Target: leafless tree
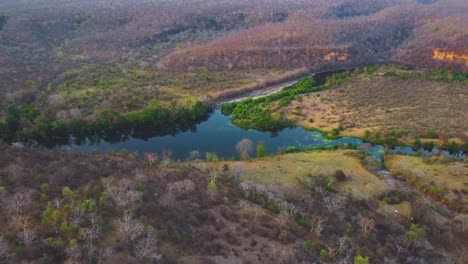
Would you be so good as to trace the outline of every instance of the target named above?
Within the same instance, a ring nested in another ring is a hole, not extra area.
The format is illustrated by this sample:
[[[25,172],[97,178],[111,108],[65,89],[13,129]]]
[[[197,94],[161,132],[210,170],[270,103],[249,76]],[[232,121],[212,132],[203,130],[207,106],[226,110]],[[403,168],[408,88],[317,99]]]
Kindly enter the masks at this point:
[[[398,211],[395,209],[389,206],[385,206],[384,209],[383,213],[387,222],[391,225],[395,225],[398,219]]]
[[[103,263],[107,263],[112,256],[115,255],[115,250],[111,247],[107,247],[100,249],[98,252],[97,257],[96,259],[97,263],[101,264]]]
[[[196,150],[194,150],[190,152],[189,155],[189,160],[195,161],[200,159],[201,156],[200,151]]]
[[[111,179],[107,179],[103,180],[103,183],[109,196],[115,203],[119,210],[125,214],[133,213],[138,205],[141,199],[141,193],[135,189],[134,183],[130,180],[125,178],[117,181],[117,183],[113,183]]]
[[[236,144],[236,149],[239,154],[241,158],[245,160],[249,158],[249,153],[252,151],[253,147],[253,142],[249,139],[245,138]]]
[[[119,234],[122,239],[130,243],[134,243],[136,239],[144,233],[144,228],[143,224],[139,221],[133,218],[129,213],[126,213],[116,221],[116,227]]]
[[[342,221],[344,217],[343,210],[346,204],[346,198],[343,196],[339,195],[335,195],[331,193],[328,193],[323,199],[323,203],[325,207],[330,213],[334,214],[338,217],[340,221]]]
[[[158,159],[158,157],[156,153],[145,153],[144,155],[150,166],[154,164],[153,163],[157,161]]]
[[[86,228],[81,229],[79,237],[84,241],[84,246],[87,251],[87,255],[89,255],[90,259],[95,255],[97,249],[96,242],[101,232],[101,229],[98,223],[100,218],[99,216],[93,213],[94,214],[90,214],[88,218],[89,218],[90,226]]]
[[[240,163],[236,163],[231,166],[231,170],[233,174],[234,178],[238,183],[242,177],[246,174],[246,168],[244,163],[242,162],[238,162]]]
[[[28,227],[22,229],[17,235],[20,242],[27,247],[28,247],[32,246],[34,241],[37,237],[37,236],[36,232],[32,229]]]
[[[11,195],[6,197],[2,200],[4,208],[11,214],[20,214],[30,207],[33,201],[33,191],[28,189],[22,189],[24,190],[19,190],[15,192]]]
[[[172,150],[168,148],[166,148],[162,150],[162,158],[165,162],[169,162],[171,160],[172,156]]]
[[[70,219],[72,224],[76,226],[79,226],[83,219],[85,215],[85,209],[78,201],[72,200],[70,203],[70,212],[71,210]]]
[[[143,238],[139,239],[135,247],[135,252],[137,256],[138,256],[149,263],[157,263],[161,257],[158,253],[158,251],[156,235],[154,228],[150,227],[147,231],[146,235]]]
[[[72,240],[69,244],[65,249],[65,253],[67,257],[67,259],[66,263],[80,263],[80,261],[79,261],[82,255],[82,249],[80,245],[76,240]]]
[[[363,235],[367,237],[370,233],[370,232],[374,230],[375,226],[375,221],[372,219],[368,219],[370,218],[362,217],[360,221],[360,225],[363,232]]]
[[[368,143],[364,143],[359,147],[360,151],[361,151],[367,155],[369,150],[372,148],[372,144]]]
[[[312,232],[318,237],[320,237],[322,232],[324,228],[324,223],[325,223],[327,219],[320,216],[315,216],[314,219],[315,223],[312,225],[311,232]]]
[[[4,239],[0,237],[0,263],[12,263],[13,257],[11,253],[10,248],[8,242]]]

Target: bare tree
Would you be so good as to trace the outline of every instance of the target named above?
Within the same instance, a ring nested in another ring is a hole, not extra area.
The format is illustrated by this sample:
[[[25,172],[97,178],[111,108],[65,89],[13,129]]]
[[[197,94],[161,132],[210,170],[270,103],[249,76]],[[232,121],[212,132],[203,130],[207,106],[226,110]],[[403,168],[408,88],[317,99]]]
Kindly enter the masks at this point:
[[[362,229],[363,233],[363,235],[367,237],[370,233],[370,232],[374,230],[375,226],[375,221],[372,219],[368,219],[370,218],[363,217],[360,221],[360,225]]]
[[[311,229],[312,232],[318,237],[320,237],[322,232],[324,228],[324,223],[325,223],[327,219],[320,216],[315,216],[317,217],[314,217],[315,222]]]
[[[90,226],[86,228],[81,229],[80,231],[80,235],[79,237],[83,240],[85,244],[84,246],[87,251],[87,255],[89,255],[91,261],[93,256],[96,254],[97,247],[96,244],[97,239],[98,239],[101,232],[101,229],[98,223],[100,218],[99,216],[93,213],[94,214],[90,214],[88,218],[89,218]]]
[[[363,143],[359,148],[361,152],[365,153],[367,155],[369,150],[372,148],[372,144],[370,143]]]
[[[116,223],[117,230],[121,238],[126,241],[130,243],[134,243],[136,239],[144,233],[144,228],[143,224],[139,221],[133,218],[129,213],[125,213],[122,217],[117,220]]]
[[[135,247],[135,251],[136,255],[143,259],[144,261],[148,261],[148,263],[157,263],[161,257],[158,253],[158,251],[156,235],[154,228],[150,227],[149,227],[147,231],[147,234],[141,239],[139,239]]]
[[[240,182],[241,178],[246,174],[246,168],[244,163],[243,162],[241,163],[236,163],[231,166],[231,170],[234,178],[236,182]]]
[[[36,232],[32,229],[28,227],[26,227],[17,234],[17,235],[20,242],[27,247],[28,247],[32,246],[34,241],[37,237],[37,236]]]
[[[169,162],[171,160],[172,156],[172,150],[168,148],[166,148],[162,150],[162,158],[165,162]]]
[[[154,164],[153,163],[157,161],[158,159],[158,157],[156,153],[145,153],[144,155],[150,166]]]
[[[345,207],[346,203],[346,198],[340,195],[335,195],[331,193],[328,194],[330,195],[326,195],[323,199],[323,203],[326,209],[331,213],[336,215],[339,219],[341,222],[344,218],[344,214],[342,209]]]
[[[4,208],[10,213],[13,214],[20,214],[30,207],[33,201],[33,191],[28,189],[23,189],[25,190],[20,190],[9,196],[7,196],[3,199],[2,200]]]
[[[200,159],[201,156],[200,151],[196,150],[194,150],[190,152],[189,155],[189,160],[195,161]]]
[[[72,224],[76,226],[79,226],[83,219],[85,215],[85,208],[78,202],[74,200],[73,199],[70,203],[70,212],[71,210],[70,219]]]
[[[10,251],[10,248],[8,242],[4,239],[0,237],[0,263],[12,263],[13,257]]]
[[[105,247],[107,248],[100,249],[97,255],[97,256],[96,260],[98,264],[107,263],[110,258],[115,255],[115,250],[111,247]]]
[[[249,139],[245,138],[243,139],[237,143],[236,148],[236,149],[239,154],[241,158],[245,160],[249,158],[249,154],[253,149],[253,142]]]
[[[65,248],[65,253],[67,257],[67,259],[66,263],[80,263],[80,261],[79,261],[82,255],[82,249],[79,243],[78,244],[76,240],[72,240],[68,243],[70,244]]]
[[[124,179],[118,180],[116,184],[112,183],[112,179],[104,179],[103,183],[109,196],[115,203],[119,210],[125,214],[134,212],[137,206],[141,199],[141,193],[135,189],[134,183],[130,180],[125,178]]]

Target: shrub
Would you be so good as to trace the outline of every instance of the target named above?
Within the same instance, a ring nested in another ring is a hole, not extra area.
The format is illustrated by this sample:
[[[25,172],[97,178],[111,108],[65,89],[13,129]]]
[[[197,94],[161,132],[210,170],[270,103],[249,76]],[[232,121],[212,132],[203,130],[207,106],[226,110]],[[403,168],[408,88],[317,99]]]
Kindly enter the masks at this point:
[[[410,230],[406,232],[406,237],[413,243],[418,243],[426,239],[426,233],[424,229],[425,228],[423,228],[417,224],[413,224],[410,226]]]
[[[263,144],[259,144],[257,147],[257,157],[260,158],[265,157],[267,154],[266,149]]]
[[[364,257],[360,255],[358,255],[354,257],[354,264],[369,264],[369,257]]]
[[[325,249],[321,249],[320,252],[320,256],[321,258],[325,258],[328,257],[329,254],[327,250]]]
[[[338,181],[344,181],[346,180],[346,176],[344,172],[341,170],[337,170],[336,172],[335,170],[334,178]]]

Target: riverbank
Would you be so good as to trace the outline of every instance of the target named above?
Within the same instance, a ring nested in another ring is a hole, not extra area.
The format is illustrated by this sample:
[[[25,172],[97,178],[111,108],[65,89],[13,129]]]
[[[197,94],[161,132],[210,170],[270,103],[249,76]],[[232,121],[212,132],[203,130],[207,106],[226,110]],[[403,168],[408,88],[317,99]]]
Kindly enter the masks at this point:
[[[468,105],[466,90],[468,79],[467,74],[444,71],[416,70],[393,66],[360,68],[352,72],[336,74],[326,77],[327,81],[322,86],[313,84],[315,88],[304,91],[297,90],[297,84],[284,91],[257,99],[250,99],[223,105],[223,109],[226,114],[232,114],[232,122],[244,128],[253,128],[263,130],[273,130],[300,124],[307,129],[322,131],[327,137],[332,138],[342,135],[358,137],[377,144],[384,144],[392,147],[398,145],[411,145],[418,149],[422,147],[429,149],[440,147],[454,151],[462,149],[468,151],[466,141],[468,128],[464,120],[468,119],[468,114],[452,115],[461,106]],[[434,93],[427,93],[428,86]],[[433,97],[436,93],[437,100]]]

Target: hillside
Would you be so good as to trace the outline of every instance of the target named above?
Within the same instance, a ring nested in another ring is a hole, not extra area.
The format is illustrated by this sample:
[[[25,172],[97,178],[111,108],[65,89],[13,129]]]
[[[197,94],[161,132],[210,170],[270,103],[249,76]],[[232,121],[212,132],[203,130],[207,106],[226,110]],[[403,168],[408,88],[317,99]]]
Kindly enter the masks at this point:
[[[359,161],[359,154],[355,151],[333,151],[301,153],[270,157],[260,160],[206,163],[202,161],[180,163],[167,160],[144,159],[131,153],[91,154],[70,153],[38,148],[11,148],[3,144],[0,150],[0,203],[5,214],[0,215],[0,258],[4,263],[27,261],[38,263],[115,263],[240,263],[246,261],[253,263],[286,263],[319,262],[347,263],[359,259],[367,259],[372,263],[383,263],[382,259],[394,263],[413,263],[421,261],[428,263],[455,263],[466,256],[466,227],[466,215],[457,214],[430,200],[425,199],[420,193],[373,175]],[[272,178],[257,168],[268,167]],[[337,164],[327,163],[329,159],[335,160]]]
[[[99,68],[116,67],[124,71],[143,71],[152,76],[171,74],[179,76],[192,75],[196,79],[205,79],[206,71],[227,81],[216,86],[217,90],[248,84],[260,83],[271,78],[272,72],[308,68],[314,70],[351,66],[358,66],[395,61],[425,67],[466,71],[467,37],[466,18],[467,4],[462,0],[416,1],[387,0],[377,1],[362,0],[306,1],[246,1],[224,2],[214,1],[140,1],[136,4],[125,1],[68,1],[64,0],[42,1],[9,1],[0,2],[0,96],[0,106],[3,117],[8,103],[35,104],[39,97],[53,94],[56,87],[63,85],[63,80],[69,70],[78,71],[83,67]],[[167,88],[180,93],[180,88],[189,89],[194,86],[187,81],[180,84],[167,83]],[[194,89],[190,94],[198,97],[201,91]],[[178,97],[169,95],[168,100],[178,101]],[[108,106],[118,108],[112,101]],[[237,71],[233,76],[226,72]]]

